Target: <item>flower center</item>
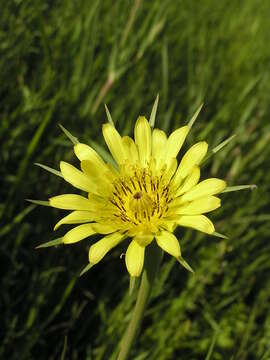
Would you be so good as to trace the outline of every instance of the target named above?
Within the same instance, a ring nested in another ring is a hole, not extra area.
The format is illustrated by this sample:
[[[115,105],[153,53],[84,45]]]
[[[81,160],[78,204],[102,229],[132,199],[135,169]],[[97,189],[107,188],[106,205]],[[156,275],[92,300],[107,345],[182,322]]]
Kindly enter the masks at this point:
[[[168,211],[169,195],[169,184],[164,181],[162,174],[154,175],[149,167],[145,168],[140,168],[136,166],[128,169],[123,169],[116,180],[114,182],[114,187],[110,201],[114,208],[113,213],[114,217],[118,219],[128,227],[135,226],[157,227],[160,220]]]
[[[135,197],[133,198],[138,200],[142,198],[141,197],[143,196],[143,193],[142,192],[139,192],[135,193],[133,197]]]
[[[150,220],[151,215],[153,211],[153,205],[154,205],[151,198],[147,193],[141,192],[137,192],[130,198],[129,203],[129,207],[130,211],[134,214],[134,216],[138,221],[142,221],[146,219]]]

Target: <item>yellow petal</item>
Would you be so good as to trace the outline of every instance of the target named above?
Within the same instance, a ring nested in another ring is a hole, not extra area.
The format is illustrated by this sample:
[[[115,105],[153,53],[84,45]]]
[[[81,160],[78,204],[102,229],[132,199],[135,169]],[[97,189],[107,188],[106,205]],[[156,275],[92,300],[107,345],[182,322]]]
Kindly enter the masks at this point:
[[[87,160],[92,162],[97,168],[101,168],[104,167],[105,164],[103,160],[94,149],[87,145],[82,143],[79,143],[74,146],[74,151],[76,155],[80,161]]]
[[[176,170],[177,166],[177,162],[176,158],[172,158],[168,160],[167,161],[166,165],[167,167],[165,173],[163,176],[163,179],[165,183],[169,183]]]
[[[180,207],[175,209],[175,213],[181,215],[197,215],[209,212],[214,210],[220,207],[221,203],[220,199],[214,196],[206,196],[208,197],[201,198],[181,206]]]
[[[134,240],[132,240],[128,247],[125,257],[126,266],[129,273],[132,277],[136,277],[140,276],[141,273],[143,268],[144,261],[145,247],[140,245]]]
[[[152,135],[152,156],[156,161],[158,169],[162,164],[163,161],[165,157],[166,145],[167,141],[167,137],[164,131],[158,129],[154,129]]]
[[[180,245],[178,240],[175,236],[175,235],[171,233],[166,231],[162,231],[159,235],[156,235],[156,239],[157,243],[164,251],[177,258],[181,256],[181,254]]]
[[[182,225],[181,226],[193,228],[200,231],[208,234],[212,234],[215,230],[213,223],[205,216],[203,215],[194,215],[192,216],[180,216],[178,220],[176,221],[178,225]]]
[[[90,247],[89,252],[89,262],[92,264],[96,264],[114,247],[123,239],[124,235],[120,233],[117,232],[106,236]]]
[[[70,164],[63,161],[62,162],[61,160],[60,165],[61,172],[65,180],[77,188],[83,190],[87,192],[96,192],[96,186],[94,181],[89,177],[85,174]]]
[[[175,219],[172,217],[171,216],[168,220],[168,218],[164,218],[164,220],[161,220],[160,223],[160,227],[161,227],[170,232],[174,232],[175,229],[177,225],[176,222],[176,218],[178,217],[175,217]]]
[[[112,186],[112,180],[114,176],[113,174],[107,166],[107,165],[97,168],[93,162],[88,160],[82,160],[81,164],[81,168],[82,170],[87,176],[89,178],[95,183],[95,193],[103,196],[111,192]]]
[[[91,204],[93,211],[100,217],[104,216],[106,217],[112,214],[112,212],[114,209],[113,205],[109,202],[108,203],[108,199],[102,197],[94,194],[89,193],[88,196],[89,201]]]
[[[63,218],[59,221],[57,223],[54,228],[54,230],[56,230],[63,224],[74,224],[88,222],[93,221],[94,217],[93,212],[83,211],[73,211],[73,212]]]
[[[202,160],[206,154],[207,153],[208,145],[206,142],[199,142],[194,145],[186,152],[181,161],[177,170],[176,175],[178,178],[183,179],[190,174],[190,173],[193,169],[195,165],[199,165]]]
[[[101,165],[101,164],[96,162],[92,160],[82,160],[81,163],[81,168],[84,173],[89,177],[98,177],[103,178],[105,173],[108,172],[108,168],[105,163]]]
[[[89,211],[93,210],[93,206],[92,205],[88,199],[82,196],[74,194],[63,194],[65,195],[61,195],[53,197],[49,199],[50,206],[61,209],[70,210],[89,210]]]
[[[189,127],[188,126],[184,126],[176,130],[169,136],[166,146],[166,161],[170,159],[171,158],[176,158],[182,146],[189,131]]]
[[[124,147],[122,143],[122,139],[116,128],[109,123],[105,123],[107,124],[103,124],[102,130],[105,141],[112,155],[115,160],[119,165],[123,163],[126,159],[127,158]]]
[[[113,224],[107,223],[97,223],[93,224],[93,227],[96,232],[96,233],[103,234],[109,234],[114,232],[119,229],[116,228],[118,227],[111,225]]]
[[[193,170],[191,172],[186,178],[184,182],[177,190],[175,194],[175,197],[179,196],[185,193],[195,186],[199,181],[200,177],[200,169],[198,166],[194,166]]]
[[[106,167],[105,166],[101,168],[97,168],[94,163],[90,160],[82,160],[81,163],[81,169],[89,178],[95,177],[95,178],[99,176],[100,175],[98,174],[103,175],[104,171],[106,171]]]
[[[122,138],[122,142],[125,149],[126,154],[128,154],[128,158],[132,163],[136,163],[139,159],[138,150],[136,145],[132,138],[129,137],[129,136],[125,136]]]
[[[226,186],[226,182],[220,179],[214,178],[210,178],[201,182],[196,185],[189,191],[184,194],[181,198],[184,201],[191,201],[200,198],[219,193],[224,190]]]
[[[135,126],[134,133],[135,142],[138,148],[140,163],[144,166],[149,162],[151,154],[151,129],[149,123],[145,117],[141,116],[137,119]]]
[[[63,243],[68,244],[74,243],[82,240],[96,233],[94,229],[93,228],[92,224],[84,224],[76,227],[67,232],[63,238]]]

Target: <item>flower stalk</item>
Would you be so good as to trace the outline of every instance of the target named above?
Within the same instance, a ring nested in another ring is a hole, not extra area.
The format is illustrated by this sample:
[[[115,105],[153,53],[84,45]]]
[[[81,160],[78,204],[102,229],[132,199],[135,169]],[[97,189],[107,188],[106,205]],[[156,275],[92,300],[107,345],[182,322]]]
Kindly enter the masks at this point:
[[[128,328],[123,337],[121,344],[120,352],[118,356],[117,360],[126,360],[134,342],[138,333],[143,317],[146,306],[150,297],[153,284],[161,262],[163,253],[161,249],[153,242],[151,245],[147,247],[144,269],[142,276],[140,285],[134,310]]]

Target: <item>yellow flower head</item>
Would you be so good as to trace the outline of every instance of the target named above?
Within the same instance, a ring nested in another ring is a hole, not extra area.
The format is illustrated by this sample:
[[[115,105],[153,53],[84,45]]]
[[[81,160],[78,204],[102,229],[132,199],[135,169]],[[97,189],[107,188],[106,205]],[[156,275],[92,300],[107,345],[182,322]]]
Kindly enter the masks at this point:
[[[91,246],[89,252],[89,264],[93,265],[99,262],[106,254],[110,250],[126,238],[131,238],[125,256],[126,267],[131,276],[139,276],[143,268],[145,249],[153,240],[166,252],[178,259],[184,266],[189,267],[182,258],[179,242],[173,233],[177,226],[190,227],[208,234],[215,233],[214,225],[204,214],[214,210],[220,206],[220,198],[213,196],[225,190],[226,184],[223,180],[212,178],[199,182],[200,176],[200,164],[207,152],[208,146],[206,142],[198,142],[187,151],[178,165],[177,156],[190,129],[187,125],[176,130],[167,137],[164,131],[157,129],[152,130],[146,117],[139,117],[136,123],[134,133],[134,140],[127,136],[121,137],[111,122],[103,125],[103,135],[106,143],[113,157],[117,164],[116,168],[104,162],[94,149],[85,144],[79,143],[74,146],[74,151],[80,162],[81,170],[65,162],[60,163],[61,172],[64,179],[75,187],[88,193],[88,197],[72,194],[59,195],[51,198],[49,202],[52,207],[73,211],[57,223],[55,229],[64,224],[81,224],[66,233],[62,240],[66,244],[74,243],[98,233],[106,236]]]

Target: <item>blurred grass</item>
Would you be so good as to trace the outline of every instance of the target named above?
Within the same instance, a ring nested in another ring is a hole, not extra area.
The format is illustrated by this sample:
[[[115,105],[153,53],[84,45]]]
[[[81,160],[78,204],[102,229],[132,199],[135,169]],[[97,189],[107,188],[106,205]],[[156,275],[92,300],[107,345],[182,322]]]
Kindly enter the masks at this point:
[[[140,0],[128,1],[28,1],[11,0],[2,4],[0,18],[0,100],[1,178],[0,199],[1,329],[0,358],[8,359],[114,359],[120,339],[126,328],[135,298],[128,296],[128,278],[123,261],[118,258],[125,248],[116,249],[98,266],[78,280],[77,275],[87,261],[88,240],[74,246],[34,251],[36,245],[55,238],[52,228],[61,214],[51,208],[41,208],[25,203],[24,198],[46,199],[50,196],[68,191],[70,187],[57,178],[32,164],[39,162],[58,169],[59,159],[74,161],[72,146],[56,124],[61,123],[81,140],[98,147],[104,146],[100,130],[106,116],[103,103],[107,104],[114,120],[122,133],[130,133],[137,116],[142,113],[149,116],[156,93],[161,94],[156,124],[167,132],[188,121],[201,102],[205,104],[186,146],[199,139],[206,139],[212,148],[229,136],[236,134],[235,139],[205,165],[204,174],[226,178],[229,185],[256,183],[258,190],[223,194],[223,207],[214,214],[217,231],[229,235],[228,241],[181,229],[178,233],[184,255],[197,273],[193,277],[166,256],[143,325],[143,330],[131,355],[131,359],[203,359],[270,360],[270,314],[268,305],[270,296],[269,223],[270,91],[269,2],[256,0],[236,1],[193,0],[144,2]]]

